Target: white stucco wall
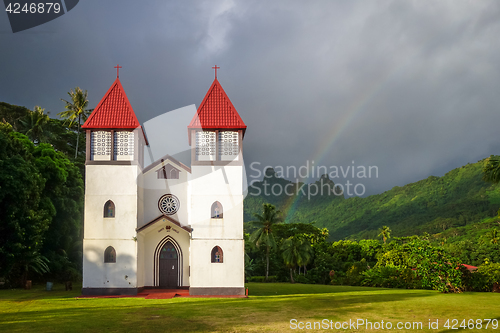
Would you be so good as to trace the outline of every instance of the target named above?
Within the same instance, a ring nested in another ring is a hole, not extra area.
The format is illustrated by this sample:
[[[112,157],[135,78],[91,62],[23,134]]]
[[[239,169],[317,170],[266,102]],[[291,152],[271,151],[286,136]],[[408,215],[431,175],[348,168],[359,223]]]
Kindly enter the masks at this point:
[[[136,243],[133,239],[127,240],[103,239],[98,240],[94,239],[92,240],[84,239],[83,246],[84,253],[83,266],[83,288],[137,288],[137,282],[136,275],[137,267]],[[104,263],[104,251],[108,246],[112,246],[116,252],[116,263]]]
[[[202,238],[223,239],[243,239],[243,206],[242,183],[242,166],[227,166],[223,167],[215,166],[192,166],[192,177],[190,181],[191,199],[191,213],[189,221],[193,229],[192,239]],[[219,201],[223,207],[223,219],[211,219],[211,206],[215,201]]]
[[[84,229],[83,288],[137,288],[137,245],[133,238],[136,236],[138,198],[136,180],[139,169],[137,165],[86,165],[86,181]],[[113,246],[116,252],[117,259],[116,263],[104,263],[104,251],[109,246]],[[104,206],[109,199],[115,203],[115,218],[103,218]]]
[[[191,225],[193,229],[192,236],[193,239],[226,239],[243,239],[243,218],[242,214],[243,210],[243,196],[227,196],[229,195],[205,196],[193,195],[191,200],[192,204],[192,214],[193,216]],[[211,206],[215,201],[219,201],[222,205],[223,209],[223,218],[216,219],[211,217]]]
[[[244,287],[244,240],[191,240],[191,272],[190,287]],[[223,263],[211,263],[211,252],[214,246],[220,246],[223,251]]]
[[[191,244],[191,272],[190,287],[244,287],[244,252],[243,229],[243,194],[242,166],[204,166],[194,165],[192,169],[192,177],[190,181],[191,199],[191,209],[190,222],[193,229]],[[217,200],[223,205],[223,219],[211,219],[211,205]],[[223,263],[211,263],[211,251],[216,246],[220,246],[223,251]]]
[[[145,262],[144,257],[145,239],[144,235],[142,233],[138,233],[137,236],[137,286],[139,287],[143,287],[146,285],[145,280]]]
[[[171,164],[175,167],[180,170],[179,175],[179,179],[158,179],[157,176],[156,170],[162,167],[162,164],[148,171],[140,177],[139,186],[144,192],[143,205],[143,217],[138,227],[141,227],[146,224],[155,219],[162,214],[158,207],[158,200],[165,194],[173,194],[180,200],[180,206],[178,212],[169,216],[171,217],[183,225],[188,225],[189,200],[188,195],[188,173],[186,170],[171,162],[167,159],[163,164]]]
[[[137,225],[137,218],[138,214],[137,209],[138,197],[136,181],[137,175],[139,171],[138,167],[133,165],[128,166],[124,165],[86,165],[85,221],[84,239],[106,239],[110,238],[117,239],[132,239],[135,235],[135,229]],[[112,200],[115,205],[115,218],[103,218],[104,206],[108,200]]]

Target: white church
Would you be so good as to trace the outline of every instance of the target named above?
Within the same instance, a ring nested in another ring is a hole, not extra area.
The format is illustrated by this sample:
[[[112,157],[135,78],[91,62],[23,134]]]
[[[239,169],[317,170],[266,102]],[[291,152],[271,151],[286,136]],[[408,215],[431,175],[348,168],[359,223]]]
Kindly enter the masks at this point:
[[[86,132],[86,160],[82,295],[134,295],[146,288],[189,289],[190,295],[244,295],[243,190],[244,192],[242,144],[246,126],[217,79],[212,84],[192,120],[187,126],[187,136],[177,140],[188,140],[191,150],[191,166],[185,165],[167,154],[147,167],[143,165],[145,147],[148,143],[147,134],[139,122],[120,82],[117,78],[82,127]]]

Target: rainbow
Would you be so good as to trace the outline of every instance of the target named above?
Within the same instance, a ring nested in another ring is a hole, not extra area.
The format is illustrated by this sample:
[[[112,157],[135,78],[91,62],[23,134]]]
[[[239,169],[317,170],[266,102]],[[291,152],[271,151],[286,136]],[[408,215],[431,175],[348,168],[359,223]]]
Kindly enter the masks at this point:
[[[380,91],[384,87],[390,76],[395,71],[395,67],[392,67],[391,70],[386,71],[375,80],[360,90],[356,97],[343,114],[339,121],[337,121],[328,136],[316,150],[313,155],[312,163],[316,165],[321,165],[327,154],[349,126],[362,115],[366,105],[373,100],[373,99]],[[298,200],[299,196],[297,195],[292,203],[287,210],[283,212],[284,216],[293,216],[297,208]],[[311,177],[308,177],[305,181],[306,185],[311,181]]]

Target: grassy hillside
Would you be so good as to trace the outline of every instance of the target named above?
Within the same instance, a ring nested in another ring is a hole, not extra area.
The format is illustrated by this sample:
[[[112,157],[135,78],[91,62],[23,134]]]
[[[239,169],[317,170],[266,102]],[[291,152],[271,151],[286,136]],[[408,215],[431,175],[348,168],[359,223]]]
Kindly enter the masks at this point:
[[[307,223],[315,221],[317,227],[327,227],[333,240],[348,238],[376,238],[380,227],[387,224],[392,230],[392,236],[406,236],[425,233],[434,234],[453,228],[465,226],[478,222],[485,218],[495,216],[500,206],[500,187],[481,180],[483,161],[453,169],[442,177],[431,176],[426,179],[400,187],[395,187],[383,193],[363,198],[356,197],[345,199],[341,196],[325,195],[308,198],[303,195],[288,196],[284,194],[280,196],[266,195],[262,193],[258,196],[248,195],[245,201],[245,221],[252,220],[252,213],[259,212],[262,202],[270,202],[278,206],[285,214],[287,222],[300,222]],[[257,193],[256,187],[262,190],[267,186],[268,190],[275,184],[285,185],[291,183],[270,173],[263,181],[255,183],[250,192]]]

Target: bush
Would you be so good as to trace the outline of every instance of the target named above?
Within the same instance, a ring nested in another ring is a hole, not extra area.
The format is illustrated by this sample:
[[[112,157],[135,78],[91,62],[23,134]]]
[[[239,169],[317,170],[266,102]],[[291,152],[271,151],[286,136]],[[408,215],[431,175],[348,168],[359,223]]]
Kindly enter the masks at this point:
[[[248,282],[255,282],[262,283],[266,282],[265,280],[265,276],[251,276],[253,277],[248,277]],[[277,282],[277,280],[276,276],[268,276],[268,282]]]
[[[421,286],[420,282],[417,277],[415,271],[407,268],[402,268],[394,266],[377,266],[372,269],[366,271],[361,274],[363,278],[360,285],[367,286],[393,288],[403,288],[407,289],[420,288]]]
[[[464,283],[467,290],[474,291],[492,291],[494,283],[500,283],[500,263],[490,263],[487,261],[482,265],[475,271],[471,273],[463,267],[462,270],[464,278]]]
[[[294,279],[297,284],[298,283],[308,284],[311,283],[311,282],[306,275],[300,274],[302,275],[294,276]]]
[[[360,261],[355,263],[347,270],[344,281],[344,284],[355,286],[360,285],[362,280],[363,280],[363,276],[360,274],[362,273],[368,269],[368,267],[365,259],[364,258]]]

